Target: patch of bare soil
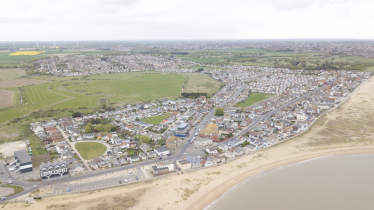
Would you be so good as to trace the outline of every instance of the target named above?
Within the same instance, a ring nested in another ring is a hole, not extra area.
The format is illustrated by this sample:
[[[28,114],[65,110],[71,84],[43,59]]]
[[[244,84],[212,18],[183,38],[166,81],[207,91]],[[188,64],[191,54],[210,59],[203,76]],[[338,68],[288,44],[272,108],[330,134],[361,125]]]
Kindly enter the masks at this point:
[[[0,90],[0,108],[8,106],[11,106],[13,101],[13,93],[12,91]]]
[[[4,157],[9,157],[13,156],[15,151],[24,150],[26,149],[26,145],[25,141],[16,141],[18,142],[13,142],[1,144],[0,147],[0,153],[2,153]]]
[[[17,87],[25,86],[29,85],[42,83],[46,81],[39,80],[23,79],[18,79],[14,80],[0,81],[0,88]]]

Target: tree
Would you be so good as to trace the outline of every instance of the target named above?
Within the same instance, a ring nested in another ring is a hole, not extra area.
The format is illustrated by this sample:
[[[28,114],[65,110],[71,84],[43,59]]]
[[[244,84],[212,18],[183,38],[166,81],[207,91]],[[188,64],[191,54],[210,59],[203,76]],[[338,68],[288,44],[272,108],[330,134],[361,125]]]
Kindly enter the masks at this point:
[[[215,110],[215,116],[223,116],[224,115],[224,111],[223,107],[216,107]]]
[[[98,124],[95,126],[95,130],[98,130],[96,131],[101,132],[105,130],[104,125],[102,124]]]
[[[140,139],[140,142],[149,144],[151,140],[151,138],[147,136],[140,136],[139,141]]]
[[[111,124],[108,124],[104,125],[104,128],[105,132],[113,132],[117,130],[117,127]]]
[[[79,112],[73,112],[72,116],[73,118],[80,117],[83,115]]]
[[[90,123],[88,123],[84,128],[86,133],[90,133],[93,132],[93,125]]]

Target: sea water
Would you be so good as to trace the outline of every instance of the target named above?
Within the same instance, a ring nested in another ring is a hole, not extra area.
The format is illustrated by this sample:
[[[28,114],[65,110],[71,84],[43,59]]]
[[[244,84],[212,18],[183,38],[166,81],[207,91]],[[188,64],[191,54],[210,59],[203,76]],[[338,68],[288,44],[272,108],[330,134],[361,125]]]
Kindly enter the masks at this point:
[[[332,156],[313,159],[267,171],[261,173],[252,177],[229,190],[219,199],[210,204],[206,209],[213,210],[240,210],[244,209],[257,210],[305,210],[317,210],[326,209],[330,210],[359,209],[374,209],[374,154],[360,154],[358,155]]]

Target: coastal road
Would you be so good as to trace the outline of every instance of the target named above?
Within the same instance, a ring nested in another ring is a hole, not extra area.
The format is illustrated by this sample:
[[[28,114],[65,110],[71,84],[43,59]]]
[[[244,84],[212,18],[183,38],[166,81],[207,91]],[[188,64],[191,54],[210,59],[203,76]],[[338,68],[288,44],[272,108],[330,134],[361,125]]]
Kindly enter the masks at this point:
[[[156,159],[140,162],[134,163],[120,167],[94,171],[79,176],[64,178],[57,181],[62,182],[69,182],[79,180],[102,175],[119,171],[132,168],[139,167],[146,165],[154,164],[160,161],[160,160]],[[287,103],[276,109],[260,117],[254,119],[250,126],[249,126],[230,139],[234,139],[238,138],[257,125],[262,120],[269,117],[280,110],[285,108],[317,92],[326,87],[328,85],[325,85],[300,97]],[[195,137],[195,133],[205,125],[214,115],[214,108],[205,116],[198,126],[196,126],[189,138],[184,141],[178,153],[170,156],[165,156],[162,160],[171,160],[175,161],[181,159],[186,152],[190,145],[187,140],[191,141]],[[31,182],[15,180],[12,179],[15,185],[18,185],[24,187],[24,191],[15,195],[9,197],[9,199],[13,199],[31,192],[35,190],[40,187],[44,186],[53,185],[55,181]],[[228,102],[232,102],[246,87],[246,85],[237,91],[231,98],[225,101],[217,106],[225,106]],[[0,165],[0,171],[7,172],[1,163]],[[5,176],[1,176],[2,180]]]

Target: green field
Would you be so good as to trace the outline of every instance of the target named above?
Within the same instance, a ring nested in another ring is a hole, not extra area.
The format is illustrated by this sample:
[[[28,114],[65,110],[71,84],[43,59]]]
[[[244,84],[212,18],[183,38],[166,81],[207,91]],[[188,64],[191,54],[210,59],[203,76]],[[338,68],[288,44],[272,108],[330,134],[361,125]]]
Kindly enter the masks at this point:
[[[374,58],[365,58],[358,56],[344,56],[319,53],[309,53],[287,52],[275,52],[258,49],[244,48],[242,49],[228,49],[206,50],[199,50],[183,51],[188,53],[188,55],[174,55],[174,56],[184,60],[186,60],[204,64],[223,65],[244,65],[253,66],[276,67],[286,67],[292,69],[301,69],[314,70],[318,69],[331,70],[353,70],[374,71]]]
[[[268,98],[272,96],[271,94],[257,93],[250,93],[250,96],[244,101],[237,104],[235,105],[242,108],[244,108],[251,105],[259,102]]]
[[[156,99],[177,96],[179,96],[182,89],[184,79],[183,76],[176,74],[143,74],[143,75],[128,79],[122,80],[94,80],[86,81],[64,87],[64,89],[84,94],[95,95],[105,95],[111,105],[112,104],[120,102],[129,103],[134,103]]]
[[[140,72],[94,75],[86,77],[58,77],[42,76],[38,77],[34,76],[28,78],[33,79],[45,80],[47,82],[28,86],[21,88],[23,91],[23,105],[20,104],[18,87],[6,88],[15,92],[14,107],[9,107],[0,109],[0,124],[20,117],[31,112],[52,109],[52,110],[73,109],[94,109],[105,103],[113,106],[125,104],[133,104],[163,98],[180,98],[181,91],[188,92],[198,92],[212,94],[218,90],[222,83],[212,79],[209,75],[197,73],[185,73],[181,74],[169,73]],[[53,112],[53,117],[62,116],[57,113]]]
[[[17,51],[4,52],[0,52],[0,68],[16,68],[21,67],[22,60],[30,61],[31,60],[36,58],[40,58],[57,54],[98,54],[115,53],[119,51],[100,50],[98,51],[91,51],[75,50],[71,49],[73,50],[61,50],[63,51],[57,50],[47,51],[47,52],[37,55],[20,55],[10,56],[10,54],[15,52]]]
[[[26,75],[25,71],[20,69],[14,68],[9,68],[1,69],[0,67],[0,81],[11,80],[17,79],[21,77]]]
[[[155,125],[159,124],[162,120],[166,119],[170,114],[164,114],[166,115],[152,116],[154,117],[144,118],[140,120],[154,125]]]
[[[106,151],[107,147],[104,145],[100,143],[92,142],[80,142],[82,143],[77,143],[76,142],[75,147],[84,159],[89,160],[90,160],[101,155]]]

